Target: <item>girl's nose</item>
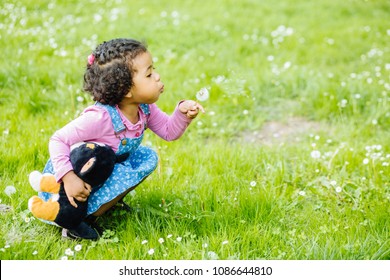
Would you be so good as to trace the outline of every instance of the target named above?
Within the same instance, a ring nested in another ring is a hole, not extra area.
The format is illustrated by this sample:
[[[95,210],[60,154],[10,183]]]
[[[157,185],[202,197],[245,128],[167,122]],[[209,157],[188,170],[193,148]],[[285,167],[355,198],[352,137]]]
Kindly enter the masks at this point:
[[[156,81],[160,81],[160,76],[156,71],[155,73],[155,77]]]

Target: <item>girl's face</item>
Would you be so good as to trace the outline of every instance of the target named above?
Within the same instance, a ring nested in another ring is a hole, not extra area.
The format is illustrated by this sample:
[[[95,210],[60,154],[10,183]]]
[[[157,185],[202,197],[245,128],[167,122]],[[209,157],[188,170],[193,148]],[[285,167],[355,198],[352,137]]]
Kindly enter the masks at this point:
[[[160,75],[154,70],[152,56],[148,51],[139,55],[133,59],[133,68],[134,72],[133,77],[133,85],[129,92],[128,97],[132,98],[134,103],[143,104],[141,103],[151,104],[157,101],[160,95],[164,90],[164,85],[160,79]]]

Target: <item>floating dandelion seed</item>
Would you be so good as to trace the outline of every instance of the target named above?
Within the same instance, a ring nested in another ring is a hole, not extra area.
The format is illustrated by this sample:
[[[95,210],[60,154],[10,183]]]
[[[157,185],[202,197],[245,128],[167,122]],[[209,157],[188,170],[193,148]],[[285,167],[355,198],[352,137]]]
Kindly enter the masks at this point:
[[[203,88],[199,90],[196,95],[197,100],[202,101],[206,101],[209,97],[209,92],[207,88]]]

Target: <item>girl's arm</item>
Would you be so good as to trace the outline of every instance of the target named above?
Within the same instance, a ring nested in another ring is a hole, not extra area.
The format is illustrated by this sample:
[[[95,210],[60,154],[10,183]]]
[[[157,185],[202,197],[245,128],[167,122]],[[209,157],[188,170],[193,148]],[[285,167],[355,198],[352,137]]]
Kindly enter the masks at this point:
[[[150,111],[150,115],[148,121],[148,126],[152,131],[165,140],[172,141],[180,138],[185,131],[188,126],[191,122],[194,117],[195,119],[200,109],[203,113],[204,111],[202,106],[194,101],[189,100],[180,102],[176,108],[171,116],[168,115],[164,112],[159,109],[156,104],[149,104]]]

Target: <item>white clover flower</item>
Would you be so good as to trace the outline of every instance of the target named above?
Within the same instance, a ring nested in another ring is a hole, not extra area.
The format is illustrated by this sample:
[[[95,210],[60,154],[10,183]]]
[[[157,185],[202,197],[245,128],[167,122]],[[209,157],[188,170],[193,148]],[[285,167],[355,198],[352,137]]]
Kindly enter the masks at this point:
[[[312,151],[310,155],[311,155],[312,158],[317,159],[321,157],[321,152],[317,150],[313,150],[315,151]]]
[[[209,97],[209,92],[207,88],[203,88],[199,90],[196,95],[197,100],[202,101],[206,101]]]
[[[149,255],[153,255],[155,251],[152,247],[148,252]]]
[[[78,252],[81,251],[82,247],[82,245],[81,244],[77,244],[74,249],[74,250]]]
[[[15,193],[16,193],[16,188],[13,186],[7,186],[4,191],[6,195],[10,197],[12,195]]]

